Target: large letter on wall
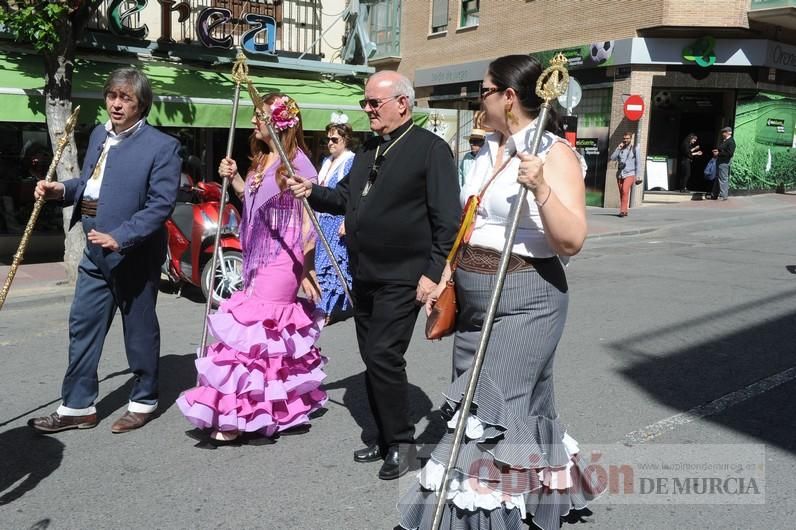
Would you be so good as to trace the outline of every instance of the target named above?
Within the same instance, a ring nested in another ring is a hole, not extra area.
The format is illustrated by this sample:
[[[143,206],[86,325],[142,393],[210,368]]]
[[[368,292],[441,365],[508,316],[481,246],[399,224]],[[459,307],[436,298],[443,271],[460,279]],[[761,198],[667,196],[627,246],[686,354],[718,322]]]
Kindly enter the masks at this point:
[[[241,39],[242,46],[245,51],[251,53],[275,53],[276,41],[276,21],[273,17],[249,13],[245,15],[244,20],[253,27],[244,34]],[[265,31],[265,44],[261,44],[256,41],[256,36]]]
[[[176,11],[179,15],[178,22],[183,23],[190,15],[191,9],[189,3],[184,1],[177,2],[177,0],[157,0],[161,5],[161,36],[158,40],[159,43],[173,43],[175,42],[172,36],[172,12]]]
[[[125,26],[123,22],[132,16],[144,10],[149,0],[133,0],[135,4],[132,8],[122,11],[121,8],[122,4],[127,4],[127,0],[112,0],[108,7],[108,22],[109,28],[115,35],[143,39],[148,35],[148,28],[146,24],[137,28]]]
[[[212,33],[215,28],[228,22],[232,19],[232,14],[229,9],[221,8],[209,8],[202,11],[197,19],[196,28],[197,37],[204,46],[209,47],[231,48],[234,40],[230,34],[221,39],[213,38]]]

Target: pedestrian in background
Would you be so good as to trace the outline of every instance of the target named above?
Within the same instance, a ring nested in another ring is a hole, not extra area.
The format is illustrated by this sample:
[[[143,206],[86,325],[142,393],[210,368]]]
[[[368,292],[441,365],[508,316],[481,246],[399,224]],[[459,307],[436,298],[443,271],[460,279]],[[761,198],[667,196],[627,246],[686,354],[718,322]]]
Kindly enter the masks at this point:
[[[638,151],[633,140],[633,136],[629,133],[625,133],[621,142],[610,157],[610,159],[617,162],[617,172],[616,176],[620,199],[619,217],[627,217],[629,208],[629,203],[632,186],[636,181],[638,158]]]
[[[351,277],[349,269],[349,259],[345,241],[344,216],[325,213],[319,213],[318,220],[322,231],[331,248],[333,256],[330,258],[323,245],[317,245],[315,255],[315,269],[322,297],[317,307],[324,312],[327,324],[344,319],[350,314],[351,306],[345,295],[345,290],[335,270],[331,260],[337,261],[348,285],[351,286]],[[318,176],[318,185],[334,189],[349,172],[353,164],[354,154],[350,149],[353,133],[351,126],[346,123],[331,123],[326,126],[327,143],[329,155],[322,163]]]
[[[470,169],[473,165],[474,161],[480,150],[484,144],[485,135],[485,131],[481,129],[475,128],[471,130],[469,138],[470,151],[464,155],[459,166],[459,181],[460,187],[464,187],[465,180]]]
[[[714,200],[728,200],[729,177],[731,161],[736,147],[735,142],[732,136],[732,127],[725,127],[721,129],[722,139],[716,149],[713,150],[713,154],[716,158],[717,170],[717,176],[713,184],[712,192],[710,198]]]
[[[74,298],[69,315],[69,361],[62,387],[62,404],[49,416],[32,419],[27,424],[37,431],[46,433],[95,427],[98,422],[95,402],[99,391],[97,371],[105,339],[118,307],[122,316],[125,348],[129,365],[134,377],[127,411],[111,427],[112,433],[122,433],[142,427],[152,418],[158,404],[158,382],[160,347],[160,329],[155,309],[160,279],[160,269],[166,255],[166,236],[164,224],[174,207],[180,180],[181,166],[179,141],[150,126],[146,121],[153,99],[149,79],[135,68],[122,68],[111,73],[104,86],[104,95],[109,121],[93,129],[80,177],[62,182],[38,181],[34,197],[63,201],[65,206],[74,205],[70,228],[80,221],[86,236],[86,248],[79,266]]]
[[[687,188],[688,182],[691,176],[694,158],[703,154],[698,143],[698,139],[697,135],[693,133],[689,133],[683,141],[681,145],[680,176],[680,192],[688,192]]]

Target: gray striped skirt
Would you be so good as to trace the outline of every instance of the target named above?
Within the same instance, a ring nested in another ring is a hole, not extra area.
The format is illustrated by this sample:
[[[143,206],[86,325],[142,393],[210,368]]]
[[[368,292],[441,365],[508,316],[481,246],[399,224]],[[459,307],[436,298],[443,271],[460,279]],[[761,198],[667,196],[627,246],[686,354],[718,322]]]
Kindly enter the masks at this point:
[[[529,525],[547,530],[559,530],[562,518],[573,509],[580,510],[604,488],[594,477],[588,477],[578,455],[577,443],[566,434],[555,410],[553,378],[554,354],[564,328],[568,304],[567,286],[563,268],[558,258],[535,260],[535,269],[517,271],[507,275],[467,425],[467,430],[449,488],[448,501],[441,528],[449,530],[484,529],[519,530]],[[454,381],[445,395],[450,419],[463,397],[496,275],[460,270],[456,272],[457,299],[460,309],[454,343],[453,364]],[[448,430],[419,474],[419,483],[404,495],[398,505],[401,526],[408,529],[430,529],[439,485],[450,454],[454,421],[450,421]]]

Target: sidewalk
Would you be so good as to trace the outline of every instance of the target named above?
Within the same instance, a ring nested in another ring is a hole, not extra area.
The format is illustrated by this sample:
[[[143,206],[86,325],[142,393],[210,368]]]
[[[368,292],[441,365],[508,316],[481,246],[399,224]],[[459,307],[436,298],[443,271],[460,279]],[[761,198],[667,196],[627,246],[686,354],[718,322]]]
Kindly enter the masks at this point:
[[[766,194],[734,197],[726,201],[714,201],[694,200],[676,203],[663,203],[647,204],[631,209],[628,217],[618,218],[616,209],[588,207],[589,239],[638,235],[679,225],[693,224],[705,229],[745,222],[755,217],[796,207],[796,195]],[[46,303],[68,302],[72,298],[73,286],[68,284],[66,271],[62,263],[20,265],[3,309],[17,308]],[[4,282],[10,266],[0,266],[0,282]]]
[[[55,263],[23,264],[19,266],[0,314],[5,310],[42,304],[68,302],[72,298],[74,287],[68,283],[66,268],[62,262]],[[4,284],[11,266],[3,265],[0,269],[0,285]]]
[[[646,203],[639,207],[631,208],[628,217],[621,218],[617,216],[618,209],[588,207],[589,239],[642,234],[681,225],[694,225],[703,230],[745,222],[778,211],[796,208],[796,194],[764,194],[733,197],[726,201],[702,200],[689,200],[673,203]],[[702,196],[696,193],[693,197]]]

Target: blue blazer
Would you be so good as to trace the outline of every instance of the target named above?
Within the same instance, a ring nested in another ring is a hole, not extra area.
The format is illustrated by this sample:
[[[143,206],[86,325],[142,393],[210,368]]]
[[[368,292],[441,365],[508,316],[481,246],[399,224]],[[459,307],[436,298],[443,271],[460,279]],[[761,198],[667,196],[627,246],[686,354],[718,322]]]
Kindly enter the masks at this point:
[[[165,234],[164,223],[174,208],[180,180],[181,164],[178,141],[152,127],[145,122],[137,132],[111,149],[107,156],[95,221],[95,230],[111,235],[120,247],[118,252],[113,252],[88,243],[89,254],[98,266],[112,270],[126,259],[147,257],[161,265],[165,251]],[[65,188],[64,205],[80,205],[87,182],[99,159],[107,133],[104,125],[99,125],[92,131],[80,177],[63,182]],[[81,219],[80,207],[73,210],[70,228]]]

